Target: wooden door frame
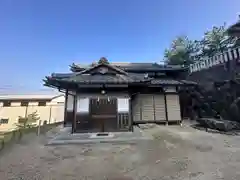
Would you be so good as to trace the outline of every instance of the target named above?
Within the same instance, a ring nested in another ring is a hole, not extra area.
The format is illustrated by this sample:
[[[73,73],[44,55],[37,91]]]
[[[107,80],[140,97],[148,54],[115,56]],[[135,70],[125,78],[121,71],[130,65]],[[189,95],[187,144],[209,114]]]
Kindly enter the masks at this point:
[[[88,105],[90,105],[90,115],[92,120],[95,119],[94,121],[100,121],[101,131],[101,132],[105,132],[106,121],[102,120],[105,118],[103,117],[103,119],[99,118],[95,117],[97,118],[92,117],[95,115],[104,116],[105,114],[105,116],[112,115],[111,113],[106,113],[106,114],[101,113],[104,109],[104,107],[102,111],[100,110],[102,109],[99,110],[97,114],[93,114],[93,106],[96,106],[91,104],[94,102],[91,100],[95,99],[95,100],[98,98],[91,98],[90,102],[92,102]],[[118,116],[117,107],[117,98],[110,98],[110,102],[111,100],[115,102],[115,110],[113,115],[114,115],[115,116],[116,126],[117,124],[117,114]],[[99,98],[99,105],[97,106],[104,106],[105,104],[101,104],[101,100],[106,100],[109,98]],[[107,104],[105,105],[109,106],[109,104]],[[108,119],[107,117],[106,119]]]

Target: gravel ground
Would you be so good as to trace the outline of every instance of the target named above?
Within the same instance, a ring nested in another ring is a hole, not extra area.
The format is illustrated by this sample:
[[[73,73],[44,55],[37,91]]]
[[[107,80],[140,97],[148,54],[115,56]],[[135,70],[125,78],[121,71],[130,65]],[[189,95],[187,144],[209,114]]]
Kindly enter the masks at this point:
[[[38,180],[82,180],[86,179],[93,180],[101,180],[105,179],[114,180],[173,180],[177,179],[182,180],[218,180],[222,179],[229,180],[240,180],[240,136],[230,136],[219,134],[214,134],[196,130],[190,127],[186,126],[181,127],[177,126],[155,126],[144,130],[147,133],[154,136],[155,140],[144,140],[134,144],[127,144],[123,145],[115,144],[76,145],[47,146],[43,145],[58,131],[58,128],[44,136],[36,137],[25,137],[21,143],[17,144],[12,148],[0,154],[0,179],[5,180],[9,179]]]

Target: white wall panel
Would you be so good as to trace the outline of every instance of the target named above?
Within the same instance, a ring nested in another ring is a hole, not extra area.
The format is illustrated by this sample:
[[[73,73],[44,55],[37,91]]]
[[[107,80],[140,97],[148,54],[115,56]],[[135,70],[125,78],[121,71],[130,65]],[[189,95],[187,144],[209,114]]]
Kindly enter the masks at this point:
[[[118,98],[117,101],[118,105],[117,103],[118,112],[129,112],[129,99],[127,98]]]

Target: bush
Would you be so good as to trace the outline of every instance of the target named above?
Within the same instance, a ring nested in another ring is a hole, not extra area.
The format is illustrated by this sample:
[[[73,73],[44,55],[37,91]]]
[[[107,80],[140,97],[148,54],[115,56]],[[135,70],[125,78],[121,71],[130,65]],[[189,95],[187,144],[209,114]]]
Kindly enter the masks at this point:
[[[181,105],[184,117],[191,117],[191,114],[196,114],[200,117],[212,117],[221,119],[225,119],[233,121],[240,122],[240,84],[236,81],[225,81],[225,82],[218,84],[211,89],[207,90],[203,86],[199,85],[199,86],[195,88],[191,88],[181,89],[180,93],[180,97]]]
[[[40,119],[37,113],[37,111],[34,112],[30,114],[26,117],[23,117],[19,116],[19,120],[17,124],[16,125],[18,128],[20,134],[19,138],[21,139],[23,135],[23,134],[26,130],[27,129],[31,128],[36,127],[36,124],[39,119]]]

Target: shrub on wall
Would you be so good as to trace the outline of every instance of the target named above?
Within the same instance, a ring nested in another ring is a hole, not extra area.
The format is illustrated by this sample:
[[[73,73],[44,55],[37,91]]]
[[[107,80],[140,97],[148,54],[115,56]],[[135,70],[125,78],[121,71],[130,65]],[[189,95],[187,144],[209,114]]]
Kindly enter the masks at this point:
[[[17,124],[16,125],[20,133],[19,139],[20,138],[22,138],[23,133],[25,129],[34,127],[38,124],[36,124],[37,122],[40,118],[38,114],[37,115],[37,111],[34,112],[30,114],[26,117],[23,117],[19,116],[19,119]]]

